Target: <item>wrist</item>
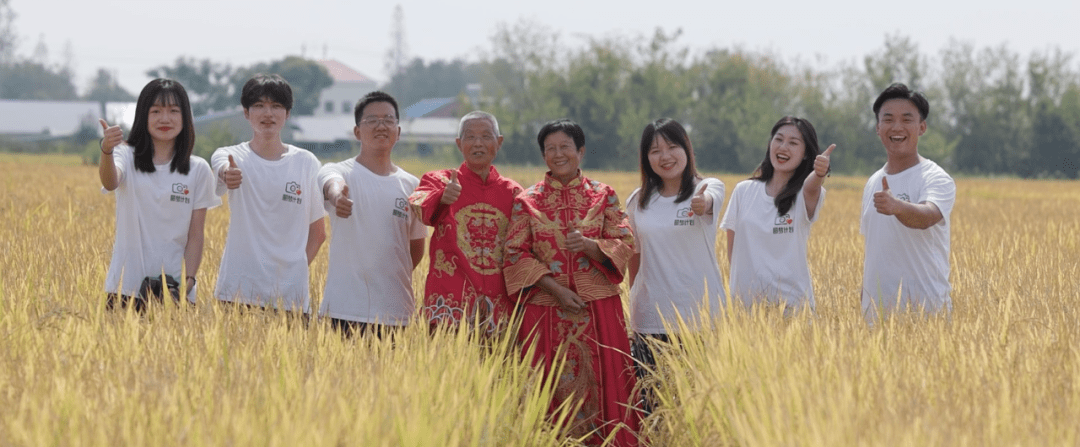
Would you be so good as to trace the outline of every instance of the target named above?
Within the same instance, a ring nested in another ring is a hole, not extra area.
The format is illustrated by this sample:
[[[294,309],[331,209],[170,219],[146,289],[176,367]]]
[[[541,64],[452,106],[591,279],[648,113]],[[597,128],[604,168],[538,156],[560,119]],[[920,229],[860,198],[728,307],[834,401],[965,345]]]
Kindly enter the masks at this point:
[[[108,155],[112,155],[113,153],[112,147],[107,153],[104,149],[103,144],[103,142],[104,138],[103,138],[99,140],[99,148],[103,154]]]

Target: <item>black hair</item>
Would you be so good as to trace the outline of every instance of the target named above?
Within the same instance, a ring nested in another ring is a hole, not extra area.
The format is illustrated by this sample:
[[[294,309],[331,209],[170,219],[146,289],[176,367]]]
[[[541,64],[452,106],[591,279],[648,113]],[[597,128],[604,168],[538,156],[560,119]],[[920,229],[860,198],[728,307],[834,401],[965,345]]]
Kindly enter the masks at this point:
[[[285,79],[276,74],[263,74],[261,73],[254,76],[246,82],[242,89],[241,98],[241,103],[245,111],[252,105],[262,100],[265,98],[282,105],[288,113],[293,106],[293,95],[291,87]]]
[[[372,91],[362,97],[357,103],[354,109],[355,124],[359,125],[364,111],[367,105],[377,102],[385,102],[390,103],[394,109],[395,120],[400,117],[397,101],[389,94],[381,91]]]
[[[556,132],[562,132],[573,139],[576,148],[579,152],[585,144],[585,139],[583,130],[577,123],[569,119],[563,118],[546,123],[539,131],[537,139],[542,156],[544,152],[544,143],[546,138],[550,135]]]
[[[154,153],[153,140],[149,132],[149,116],[150,108],[159,104],[167,106],[176,105],[180,107],[182,116],[182,129],[173,142],[173,156],[170,166],[170,172],[178,172],[187,176],[190,168],[190,157],[194,146],[195,136],[192,111],[187,93],[183,86],[175,80],[159,78],[151,81],[143,88],[137,100],[134,121],[126,142],[134,149],[134,165],[137,171],[152,173],[156,171],[153,161]]]
[[[680,190],[674,202],[678,203],[687,200],[694,194],[695,180],[699,178],[695,166],[694,151],[686,130],[681,124],[671,118],[661,118],[645,126],[641,138],[640,145],[641,191],[638,198],[638,205],[640,209],[645,209],[653,194],[663,186],[663,180],[652,168],[649,158],[649,153],[656,138],[662,138],[669,143],[681,147],[686,155],[686,166],[681,175]]]
[[[929,103],[926,97],[920,92],[909,89],[904,83],[893,83],[881,92],[873,104],[872,109],[875,116],[875,122],[879,121],[879,112],[884,102],[893,99],[905,99],[910,101],[915,105],[919,112],[921,121],[925,121],[929,114]]]
[[[770,141],[766,149],[765,159],[757,169],[751,179],[767,182],[772,179],[774,172],[770,155],[772,137],[774,137],[780,128],[786,125],[793,125],[800,131],[804,145],[804,153],[803,158],[794,173],[780,192],[774,199],[774,203],[778,211],[778,215],[788,214],[807,177],[814,168],[815,159],[820,153],[818,139],[814,127],[808,120],[791,116],[785,116],[774,125],[770,133]]]

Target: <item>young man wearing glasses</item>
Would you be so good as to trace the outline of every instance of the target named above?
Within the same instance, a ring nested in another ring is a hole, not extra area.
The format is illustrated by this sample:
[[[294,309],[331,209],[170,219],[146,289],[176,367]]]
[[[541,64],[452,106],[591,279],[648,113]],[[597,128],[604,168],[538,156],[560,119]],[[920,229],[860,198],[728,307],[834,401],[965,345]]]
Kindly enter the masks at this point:
[[[282,142],[281,135],[293,104],[292,89],[281,76],[259,74],[248,81],[242,89],[241,98],[245,116],[254,131],[251,141],[217,149],[211,157],[211,164],[218,178],[217,195],[228,192],[230,219],[227,238],[214,295],[221,301],[297,312],[309,310],[309,266],[325,239],[324,212],[315,189],[320,162],[311,152]]]
[[[400,136],[398,121],[398,104],[394,98],[379,90],[361,97],[354,110],[356,125],[352,131],[361,144],[360,154],[356,157],[322,166],[318,181],[325,198],[324,205],[330,214],[331,234],[328,274],[319,313],[331,319],[332,325],[346,335],[371,331],[380,334],[387,329],[406,325],[414,310],[412,272],[423,256],[426,229],[408,205],[407,199],[419,183],[419,179],[391,163],[391,152]]]

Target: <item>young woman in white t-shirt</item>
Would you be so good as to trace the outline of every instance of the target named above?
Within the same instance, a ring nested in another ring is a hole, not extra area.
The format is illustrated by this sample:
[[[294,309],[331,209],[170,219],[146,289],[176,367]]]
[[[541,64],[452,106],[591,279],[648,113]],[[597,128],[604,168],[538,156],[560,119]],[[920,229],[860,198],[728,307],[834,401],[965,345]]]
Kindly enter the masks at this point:
[[[206,210],[221,203],[214,193],[214,180],[207,161],[191,155],[195,136],[192,113],[186,91],[180,83],[167,79],[154,79],[143,88],[137,101],[134,122],[126,142],[121,128],[100,120],[104,136],[100,143],[99,176],[104,192],[116,192],[116,231],[112,257],[105,285],[109,307],[134,305],[140,312],[147,305],[139,296],[144,278],[160,279],[163,273],[176,282],[176,289],[194,302],[195,276],[201,262]]]
[[[696,172],[692,143],[683,126],[676,121],[665,118],[648,124],[643,131],[640,146],[641,186],[628,197],[626,208],[635,238],[635,253],[629,261],[630,307],[630,324],[635,336],[631,348],[639,377],[644,378],[656,364],[646,339],[650,338],[668,341],[668,331],[678,331],[680,317],[689,328],[695,328],[702,317],[719,313],[726,298],[716,258],[716,238],[719,209],[724,200],[725,186],[720,180],[713,178],[702,179]],[[641,405],[644,410],[651,411],[652,403],[647,389]]]
[[[732,299],[740,300],[748,309],[758,302],[784,306],[786,316],[805,308],[813,311],[815,305],[807,257],[807,248],[811,225],[817,220],[826,192],[822,185],[830,169],[830,157],[835,145],[820,153],[816,132],[810,121],[786,115],[773,126],[764,160],[751,178],[737,183],[720,226],[727,231],[727,251],[730,264],[729,289]]]

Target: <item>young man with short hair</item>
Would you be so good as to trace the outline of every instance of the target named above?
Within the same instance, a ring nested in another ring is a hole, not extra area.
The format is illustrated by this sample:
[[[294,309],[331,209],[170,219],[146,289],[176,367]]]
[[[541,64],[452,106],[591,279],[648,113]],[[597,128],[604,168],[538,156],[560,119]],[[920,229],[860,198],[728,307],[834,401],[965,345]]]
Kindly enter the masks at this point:
[[[323,166],[319,173],[319,184],[325,198],[325,207],[330,214],[331,234],[328,274],[319,313],[330,318],[333,325],[347,335],[371,331],[381,334],[387,329],[406,325],[415,308],[411,273],[423,256],[426,229],[408,205],[408,197],[420,182],[417,178],[392,163],[391,152],[399,138],[398,105],[392,96],[377,90],[364,96],[356,105],[354,135],[361,143],[360,154],[356,157]]]
[[[317,187],[317,174],[321,164],[311,152],[282,142],[281,133],[289,116],[293,101],[291,87],[281,76],[258,74],[243,86],[241,99],[245,116],[253,130],[252,141],[217,149],[210,160],[218,179],[217,192],[220,196],[227,191],[230,216],[228,234],[214,294],[221,301],[292,311],[309,311],[309,266],[325,239],[324,213]]]
[[[956,189],[953,179],[937,164],[919,155],[918,140],[926,132],[929,103],[921,93],[910,90],[905,84],[895,83],[884,90],[873,104],[877,124],[876,131],[887,153],[887,163],[870,177],[864,188],[860,229],[865,238],[865,251],[862,293],[862,306],[865,318],[871,324],[895,311],[913,310],[932,314],[951,311],[949,274],[950,230],[950,215],[955,201]]]

